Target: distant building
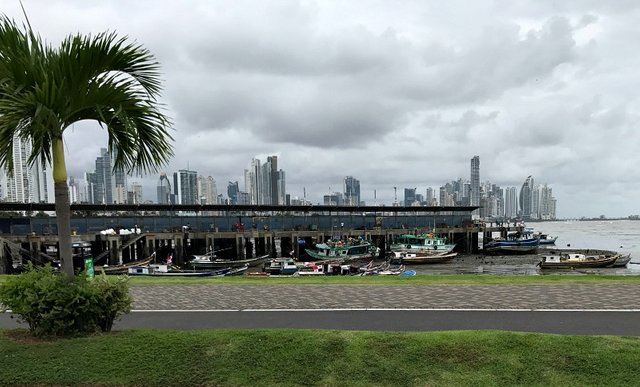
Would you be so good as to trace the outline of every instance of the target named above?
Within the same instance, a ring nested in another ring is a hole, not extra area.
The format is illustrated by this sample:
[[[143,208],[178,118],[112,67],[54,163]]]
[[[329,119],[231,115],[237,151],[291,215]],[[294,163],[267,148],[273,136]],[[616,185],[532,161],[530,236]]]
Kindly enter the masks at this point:
[[[530,220],[532,214],[533,194],[533,190],[534,180],[532,176],[528,176],[521,188],[519,196],[519,204],[520,214],[523,220]]]
[[[5,180],[7,201],[11,202],[32,203],[54,203],[54,188],[52,171],[50,166],[43,160],[36,161],[30,166],[28,160],[32,152],[32,145],[30,140],[23,139],[19,138],[16,133],[13,140],[13,174],[7,175]]]
[[[172,198],[173,192],[172,194],[171,184],[165,172],[161,172],[157,186],[157,204],[175,204]]]
[[[470,175],[470,206],[479,206],[481,194],[480,193],[480,161],[479,156],[475,155],[471,160]]]
[[[346,176],[344,180],[343,189],[345,204],[352,206],[356,206],[360,204],[360,181],[352,176]]]
[[[227,193],[229,200],[230,204],[238,204],[238,200],[239,188],[238,181],[233,182],[229,181],[228,184],[227,189]]]
[[[198,199],[197,184],[197,172],[188,170],[180,170],[174,174],[174,192],[176,204],[188,205],[197,204],[199,203]]]
[[[416,188],[404,188],[404,206],[410,206],[414,205],[414,202],[416,202]]]

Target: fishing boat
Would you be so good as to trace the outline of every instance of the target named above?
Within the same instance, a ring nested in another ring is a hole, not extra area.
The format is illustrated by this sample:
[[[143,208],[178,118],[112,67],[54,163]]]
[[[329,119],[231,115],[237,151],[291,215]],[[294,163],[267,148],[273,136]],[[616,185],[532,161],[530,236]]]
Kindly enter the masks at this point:
[[[315,248],[305,249],[306,253],[315,260],[331,260],[343,262],[347,262],[361,260],[370,260],[375,258],[380,254],[380,249],[365,240],[359,239],[350,239],[346,241],[328,241],[324,243],[315,244]]]
[[[110,275],[118,275],[127,274],[129,268],[139,266],[146,266],[150,264],[156,257],[155,251],[152,255],[145,259],[136,261],[129,262],[121,265],[101,266],[95,266],[94,269],[97,275],[99,273],[104,273]]]
[[[150,264],[146,266],[137,266],[129,267],[127,274],[130,276],[180,276],[191,277],[214,276],[222,276],[228,273],[231,269],[230,267],[216,270],[214,271],[191,271],[172,268],[168,265],[164,264]]]
[[[441,263],[450,261],[457,256],[457,252],[434,252],[430,253],[424,252],[420,253],[416,253],[401,251],[392,251],[388,256],[388,257],[392,263],[409,264],[418,264]]]
[[[542,245],[554,245],[558,237],[556,236],[552,237],[547,234],[541,233],[542,232],[537,232],[532,228],[534,227],[525,227],[525,228],[522,234],[527,238],[534,238],[539,235],[540,240],[539,244]]]
[[[539,246],[540,240],[539,235],[532,238],[527,238],[518,232],[513,234],[509,234],[506,239],[500,238],[493,239],[486,243],[483,247],[484,252],[491,254],[501,253],[508,254],[532,254],[536,253]]]
[[[543,269],[564,268],[574,269],[572,268],[599,268],[612,265],[620,256],[620,254],[614,253],[610,254],[602,253],[588,254],[569,252],[556,252],[558,253],[543,256],[541,261],[537,264]]]
[[[620,255],[611,266],[612,267],[624,267],[628,264],[631,259],[631,255],[629,254],[625,254],[627,255]]]
[[[446,252],[452,252],[456,245],[447,243],[447,237],[440,237],[436,236],[432,233],[415,235],[411,234],[404,234],[396,236],[390,247],[391,251],[402,251],[412,253],[433,252],[431,251]]]
[[[209,253],[202,255],[197,255],[191,256],[187,266],[196,270],[208,270],[216,268],[233,267],[242,267],[246,265],[251,267],[256,266],[267,261],[270,257],[268,254],[252,258],[239,260],[223,259],[218,257],[213,253]]]
[[[292,275],[298,272],[299,268],[296,262],[291,258],[273,258],[268,262],[264,264],[263,271],[272,275]]]

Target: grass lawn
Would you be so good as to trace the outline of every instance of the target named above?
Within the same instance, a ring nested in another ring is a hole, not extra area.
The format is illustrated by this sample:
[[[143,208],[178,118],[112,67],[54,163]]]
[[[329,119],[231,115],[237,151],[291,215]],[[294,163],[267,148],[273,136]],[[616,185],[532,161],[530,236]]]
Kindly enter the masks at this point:
[[[22,330],[0,330],[0,385],[31,385],[35,384],[76,385],[151,385],[282,386],[318,385],[327,386],[515,386],[555,385],[572,386],[637,386],[640,373],[640,338],[604,336],[572,336],[494,331],[471,331],[412,333],[303,330],[125,331],[85,338],[44,340],[31,338]]]

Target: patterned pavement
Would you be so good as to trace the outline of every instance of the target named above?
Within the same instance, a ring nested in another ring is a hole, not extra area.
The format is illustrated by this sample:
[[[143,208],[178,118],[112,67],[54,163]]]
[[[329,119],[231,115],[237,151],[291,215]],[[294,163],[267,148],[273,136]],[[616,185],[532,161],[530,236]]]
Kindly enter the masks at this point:
[[[379,285],[232,285],[130,285],[134,301],[133,308],[137,310],[203,310],[292,309],[516,309],[539,310],[568,309],[606,310],[640,310],[640,285],[632,284],[554,284],[532,285],[440,285],[436,286],[414,285],[385,286]]]

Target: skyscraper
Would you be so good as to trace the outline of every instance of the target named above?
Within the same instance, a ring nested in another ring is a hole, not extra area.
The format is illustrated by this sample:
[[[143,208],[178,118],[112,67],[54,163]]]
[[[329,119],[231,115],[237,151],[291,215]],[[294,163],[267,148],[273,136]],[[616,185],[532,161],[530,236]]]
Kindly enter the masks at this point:
[[[532,198],[534,181],[532,176],[528,176],[522,186],[519,196],[519,202],[520,214],[524,220],[530,220],[532,211]]]
[[[360,204],[360,181],[351,176],[346,176],[344,180],[344,196],[345,204],[353,206],[356,206]]]
[[[404,188],[404,206],[412,206],[414,203],[416,199],[415,197],[416,193],[416,188]]]
[[[480,161],[479,156],[475,155],[471,160],[470,183],[470,206],[480,206]],[[478,213],[474,210],[474,214]]]
[[[161,172],[157,186],[157,204],[174,204],[171,198],[172,195],[171,184],[165,172]]]
[[[197,172],[188,170],[180,170],[174,174],[174,190],[175,200],[177,204],[187,205],[192,204],[199,204],[197,186]]]
[[[238,181],[233,182],[229,181],[228,183],[227,190],[227,194],[229,198],[230,204],[238,204],[239,186]]]
[[[517,216],[518,212],[517,191],[517,187],[507,187],[505,190],[505,213],[504,215],[508,218],[513,218]]]
[[[215,180],[210,176],[205,177],[201,175],[202,176],[198,176],[197,185],[198,183],[198,198],[200,204],[217,204],[217,189]]]
[[[54,203],[54,191],[52,171],[49,165],[43,160],[37,160],[31,165],[27,164],[32,152],[32,145],[30,140],[19,138],[16,133],[13,142],[13,174],[6,177],[6,186],[7,200],[11,202],[36,203]]]

